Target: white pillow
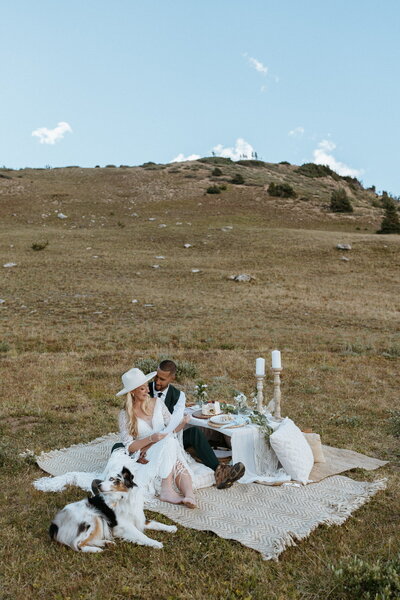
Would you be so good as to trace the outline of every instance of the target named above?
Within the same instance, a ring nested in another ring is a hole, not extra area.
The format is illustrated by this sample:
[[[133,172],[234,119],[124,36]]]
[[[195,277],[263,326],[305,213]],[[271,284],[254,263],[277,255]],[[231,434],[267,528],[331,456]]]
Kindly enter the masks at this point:
[[[282,422],[277,430],[270,435],[270,443],[285,471],[290,475],[292,479],[303,483],[307,483],[314,461],[313,453],[302,432],[294,423],[291,419],[285,418]]]

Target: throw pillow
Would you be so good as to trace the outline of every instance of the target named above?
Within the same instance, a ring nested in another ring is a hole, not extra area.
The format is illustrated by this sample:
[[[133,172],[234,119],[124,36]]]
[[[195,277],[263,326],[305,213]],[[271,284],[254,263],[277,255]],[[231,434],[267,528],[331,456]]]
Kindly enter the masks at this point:
[[[323,451],[322,446],[320,435],[316,433],[307,433],[303,432],[304,437],[310,446],[313,454],[315,463],[325,463],[326,461]]]
[[[270,435],[270,443],[285,471],[290,475],[292,479],[303,483],[307,483],[312,468],[314,463],[313,453],[302,432],[291,419],[285,418],[280,425],[279,428]]]

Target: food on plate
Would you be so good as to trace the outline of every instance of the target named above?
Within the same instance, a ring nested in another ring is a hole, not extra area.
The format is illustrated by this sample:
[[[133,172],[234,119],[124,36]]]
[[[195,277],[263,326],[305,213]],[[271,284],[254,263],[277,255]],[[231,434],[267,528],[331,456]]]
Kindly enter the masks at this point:
[[[217,402],[211,403],[207,403],[202,406],[202,414],[208,416],[217,415],[221,413],[220,407],[220,403],[216,401]]]
[[[230,414],[220,414],[220,415],[209,418],[211,422],[219,424],[224,424],[233,422],[235,420],[235,416]]]

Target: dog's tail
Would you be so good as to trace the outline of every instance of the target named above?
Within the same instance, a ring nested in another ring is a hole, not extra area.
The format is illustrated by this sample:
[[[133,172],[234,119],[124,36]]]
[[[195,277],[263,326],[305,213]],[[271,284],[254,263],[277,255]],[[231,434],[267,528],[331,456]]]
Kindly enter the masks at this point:
[[[58,537],[57,536],[59,529],[58,525],[57,525],[53,522],[52,522],[49,528],[49,535],[52,540],[54,540]]]

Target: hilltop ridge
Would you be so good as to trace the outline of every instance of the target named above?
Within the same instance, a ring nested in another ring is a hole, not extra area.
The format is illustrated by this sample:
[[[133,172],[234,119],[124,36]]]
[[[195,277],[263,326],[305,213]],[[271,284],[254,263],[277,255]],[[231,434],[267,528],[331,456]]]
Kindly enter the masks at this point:
[[[140,166],[115,166],[84,168],[78,166],[42,169],[0,170],[0,213],[3,219],[29,219],[34,225],[54,217],[58,209],[69,216],[68,227],[73,223],[78,227],[89,224],[81,221],[87,212],[104,221],[104,226],[123,221],[131,216],[133,207],[147,210],[155,200],[164,204],[167,210],[191,208],[201,202],[203,213],[234,212],[243,216],[250,211],[271,227],[297,227],[335,230],[376,232],[384,215],[380,199],[373,188],[365,189],[357,179],[340,176],[326,167],[310,163],[301,167],[284,162],[276,164],[255,160],[242,160],[235,162],[223,157],[206,157],[193,161],[164,164],[148,162]],[[346,191],[354,210],[352,214],[332,213],[329,208],[331,193],[341,187]],[[288,186],[293,189],[295,197],[273,197],[268,191],[270,183]],[[217,194],[206,193],[213,186],[218,188]]]

